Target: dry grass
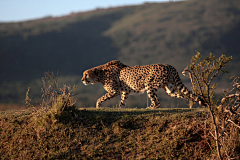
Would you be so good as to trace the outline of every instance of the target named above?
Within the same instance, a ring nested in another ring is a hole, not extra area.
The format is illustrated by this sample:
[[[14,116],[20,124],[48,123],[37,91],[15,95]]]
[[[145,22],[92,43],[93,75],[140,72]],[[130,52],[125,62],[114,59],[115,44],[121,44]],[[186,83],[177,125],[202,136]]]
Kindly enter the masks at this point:
[[[143,159],[147,158],[156,159],[204,159],[211,156],[211,152],[210,148],[212,144],[204,138],[204,119],[207,113],[202,109],[158,109],[154,110],[136,109],[109,109],[105,108],[100,110],[94,109],[67,110],[61,114],[51,114],[42,110],[8,111],[0,112],[1,137],[0,146],[1,159],[94,159]]]
[[[27,109],[27,106],[23,105],[15,104],[0,104],[0,111],[13,110],[22,110]]]

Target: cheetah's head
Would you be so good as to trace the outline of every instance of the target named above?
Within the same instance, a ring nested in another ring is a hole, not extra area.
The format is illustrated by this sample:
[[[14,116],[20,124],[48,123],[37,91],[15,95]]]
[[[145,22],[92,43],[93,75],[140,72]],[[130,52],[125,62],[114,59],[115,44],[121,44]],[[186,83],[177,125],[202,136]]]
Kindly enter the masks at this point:
[[[97,83],[99,82],[99,78],[97,73],[98,73],[97,69],[93,68],[91,69],[89,69],[83,72],[83,76],[82,79],[81,79],[84,85],[93,84]]]

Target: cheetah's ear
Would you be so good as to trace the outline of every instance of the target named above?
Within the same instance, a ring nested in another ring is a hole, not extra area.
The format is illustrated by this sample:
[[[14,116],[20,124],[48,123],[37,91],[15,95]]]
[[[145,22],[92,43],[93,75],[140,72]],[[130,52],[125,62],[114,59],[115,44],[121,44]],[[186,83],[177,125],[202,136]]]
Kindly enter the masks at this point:
[[[113,60],[109,62],[105,65],[107,66],[114,65],[120,68],[123,68],[128,66],[124,64],[117,60]]]
[[[109,62],[108,61],[107,66],[112,65],[119,65],[121,62],[117,60],[113,60]]]

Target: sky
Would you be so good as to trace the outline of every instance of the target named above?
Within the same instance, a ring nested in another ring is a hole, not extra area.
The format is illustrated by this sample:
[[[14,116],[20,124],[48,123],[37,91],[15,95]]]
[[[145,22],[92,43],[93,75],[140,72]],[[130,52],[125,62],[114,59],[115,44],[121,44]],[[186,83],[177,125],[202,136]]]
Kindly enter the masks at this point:
[[[142,4],[146,2],[157,2],[170,1],[168,0],[0,0],[0,22],[16,22],[36,19],[51,16],[55,17],[69,14],[73,12],[81,12],[93,10],[97,8],[105,8],[121,6],[132,5],[137,5]]]

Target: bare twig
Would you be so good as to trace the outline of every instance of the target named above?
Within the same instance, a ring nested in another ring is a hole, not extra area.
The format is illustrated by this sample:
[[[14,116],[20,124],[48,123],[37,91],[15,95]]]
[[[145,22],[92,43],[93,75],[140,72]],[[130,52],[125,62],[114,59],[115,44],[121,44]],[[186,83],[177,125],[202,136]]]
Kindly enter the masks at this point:
[[[228,122],[230,122],[235,126],[239,128],[240,128],[240,126],[235,123],[231,120],[229,118]]]

